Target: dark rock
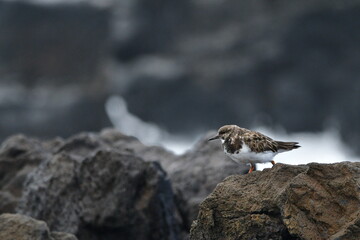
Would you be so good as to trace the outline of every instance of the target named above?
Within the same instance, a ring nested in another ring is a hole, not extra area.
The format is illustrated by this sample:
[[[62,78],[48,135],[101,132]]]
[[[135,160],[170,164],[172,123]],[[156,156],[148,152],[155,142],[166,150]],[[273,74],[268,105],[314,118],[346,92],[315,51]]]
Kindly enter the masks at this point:
[[[108,136],[106,140],[95,134],[80,134],[65,141],[50,158],[45,159],[38,168],[31,174],[25,185],[25,189],[18,212],[45,220],[51,228],[57,231],[65,231],[75,234],[81,239],[91,240],[104,239],[180,239],[180,224],[170,183],[160,165],[155,162],[145,162],[142,158],[130,153],[123,148],[115,148],[115,144],[106,142],[110,139],[119,138],[121,134]]]
[[[27,138],[22,135],[14,136],[8,139],[0,147],[0,212],[14,212],[19,204],[19,199],[23,198],[20,212],[46,221],[52,229],[75,233],[82,239],[91,238],[87,235],[101,236],[102,229],[107,228],[112,231],[114,236],[125,233],[116,231],[128,221],[142,221],[143,232],[147,233],[146,226],[152,224],[151,219],[158,218],[157,214],[163,208],[153,202],[159,201],[159,196],[168,202],[162,206],[166,206],[171,210],[165,214],[171,223],[161,222],[161,216],[156,223],[160,225],[152,228],[173,229],[174,233],[181,234],[188,231],[191,223],[197,216],[199,203],[204,200],[206,196],[212,192],[218,182],[230,175],[245,172],[243,167],[226,158],[221,149],[220,144],[206,140],[212,133],[200,140],[192,150],[180,156],[174,154],[160,147],[146,146],[133,137],[124,135],[115,130],[107,129],[98,134],[90,133],[81,133],[66,140],[58,139],[47,141],[43,141]],[[129,203],[139,201],[143,192],[150,192],[148,203],[149,207],[142,211],[136,211],[130,207],[127,212],[124,208],[121,214],[115,209],[122,209],[124,205],[133,206]],[[123,186],[138,192],[136,196],[120,191]],[[159,162],[167,173],[168,177],[164,174],[154,162]],[[172,194],[167,178],[170,178],[175,197]],[[101,192],[100,185],[108,186],[106,192]],[[181,226],[182,233],[177,232],[178,228],[170,224]],[[129,230],[128,235],[135,234],[136,230]],[[113,226],[109,226],[108,218],[112,219]],[[123,217],[132,214],[134,219]],[[30,177],[24,186],[24,182],[30,173]],[[123,222],[115,222],[119,218],[123,218]],[[111,209],[106,213],[103,208]],[[151,208],[153,213],[146,212]],[[95,168],[102,169],[99,173]],[[144,214],[144,218],[137,216]]]
[[[45,222],[41,221],[25,216],[17,214],[2,214],[0,217],[0,239],[3,240],[75,240],[77,239],[74,235],[65,233],[55,232],[51,232]]]
[[[91,133],[81,133],[66,140],[58,139],[43,142],[18,135],[10,138],[0,146],[0,211],[5,212],[19,212],[46,221],[52,230],[75,234],[81,239],[91,240],[106,239],[186,239],[186,230],[198,212],[198,204],[203,201],[197,219],[193,224],[191,234],[192,239],[330,239],[359,239],[359,195],[360,167],[359,163],[316,164],[293,166],[278,164],[271,169],[246,175],[238,175],[229,177],[219,184],[226,177],[232,174],[240,174],[247,170],[225,157],[218,143],[205,141],[212,133],[205,137],[190,151],[179,157],[159,147],[149,147],[144,145],[135,138],[124,135],[114,130],[108,129],[99,134]],[[50,233],[53,239],[70,239],[73,237],[64,233]],[[202,201],[212,191],[209,197]],[[168,177],[163,168],[168,172]]]
[[[61,232],[51,232],[51,237],[55,240],[76,240],[77,238],[72,234]]]
[[[23,184],[28,174],[32,171],[44,160],[51,156],[52,151],[56,151],[56,145],[62,140],[56,140],[47,142],[43,142],[20,135],[16,135],[9,138],[1,144],[0,149],[0,213],[14,213],[20,197],[21,197],[23,189]]]
[[[81,133],[66,140],[58,139],[47,141],[43,141],[27,138],[22,135],[14,136],[8,139],[1,145],[0,152],[0,204],[0,212],[14,212],[19,205],[19,199],[22,198],[20,212],[46,221],[53,230],[75,233],[82,239],[90,238],[89,234],[98,240],[103,232],[111,233],[108,238],[122,234],[135,234],[136,230],[129,228],[126,233],[119,229],[126,225],[126,221],[137,222],[141,220],[144,234],[148,233],[145,228],[160,228],[164,230],[162,237],[172,235],[180,235],[189,230],[191,222],[195,219],[198,212],[198,205],[215,188],[216,184],[229,175],[243,172],[245,168],[226,158],[221,149],[220,144],[213,142],[207,142],[208,135],[200,140],[194,149],[180,156],[174,154],[160,147],[145,146],[134,137],[128,136],[111,129],[106,129],[99,134],[89,133]],[[139,202],[145,192],[150,192],[145,203],[149,206],[142,210],[136,211],[133,204]],[[159,162],[168,174],[168,176],[153,162]],[[170,178],[175,197],[173,194],[167,178]],[[122,188],[131,189],[130,193],[121,191]],[[164,206],[169,208],[165,213],[160,211]],[[160,212],[168,219],[158,216]],[[105,190],[100,187],[104,185],[108,186]],[[154,222],[150,220],[155,218],[160,218]]]
[[[320,164],[314,163],[306,165],[293,166],[281,164],[277,164],[271,169],[246,175],[230,176],[217,186],[213,192],[200,206],[200,211],[197,220],[193,222],[191,233],[191,239],[197,240],[206,239],[220,239],[224,240],[237,239],[360,239],[359,227],[360,217],[359,213],[360,199],[359,189],[360,173],[360,163],[345,162],[333,164]]]
[[[208,194],[212,192],[216,185],[229,175],[247,172],[247,168],[234,162],[225,156],[218,142],[208,142],[207,139],[215,132],[211,132],[205,136],[188,152],[182,155],[177,156],[167,151],[160,147],[146,147],[135,138],[126,136],[113,130],[106,130],[101,133],[101,138],[112,145],[116,149],[141,157],[147,161],[158,161],[166,171],[171,179],[172,185],[176,194],[176,200],[185,225],[189,228],[191,223],[196,217],[198,213],[198,206],[205,198]]]

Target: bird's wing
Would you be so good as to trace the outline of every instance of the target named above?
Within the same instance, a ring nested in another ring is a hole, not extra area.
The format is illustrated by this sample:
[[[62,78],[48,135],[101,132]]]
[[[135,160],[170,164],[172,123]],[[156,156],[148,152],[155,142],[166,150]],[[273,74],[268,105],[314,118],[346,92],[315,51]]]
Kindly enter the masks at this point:
[[[268,151],[277,152],[278,150],[278,146],[277,142],[270,138],[258,132],[251,131],[247,131],[243,133],[243,139],[245,144],[248,145],[252,152],[259,152]]]

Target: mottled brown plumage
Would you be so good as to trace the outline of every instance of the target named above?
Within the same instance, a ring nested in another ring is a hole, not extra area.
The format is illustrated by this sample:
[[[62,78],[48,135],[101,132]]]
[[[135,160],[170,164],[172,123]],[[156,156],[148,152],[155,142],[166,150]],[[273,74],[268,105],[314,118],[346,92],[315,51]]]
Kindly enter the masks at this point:
[[[272,157],[276,155],[277,153],[291,150],[300,147],[297,142],[287,142],[277,141],[270,138],[258,132],[239,127],[236,125],[225,125],[218,130],[218,134],[214,137],[208,140],[221,139],[224,150],[225,153],[230,156],[233,160],[248,163],[250,163],[251,167],[250,172],[254,169],[254,163],[263,162],[272,162],[274,165],[274,161],[272,161]]]

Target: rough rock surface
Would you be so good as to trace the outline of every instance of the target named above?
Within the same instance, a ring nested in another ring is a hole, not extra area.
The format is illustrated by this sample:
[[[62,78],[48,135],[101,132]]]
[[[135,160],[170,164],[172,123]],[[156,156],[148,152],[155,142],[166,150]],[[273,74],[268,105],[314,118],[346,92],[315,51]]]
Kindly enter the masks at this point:
[[[18,208],[18,212],[46,221],[51,229],[73,233],[80,239],[88,240],[113,239],[137,239],[141,240],[164,239],[175,240],[180,238],[180,229],[181,223],[178,217],[171,185],[165,173],[157,162],[146,162],[141,158],[122,149],[113,148],[96,134],[80,134],[65,141],[52,156],[43,161],[37,169],[31,173],[26,183],[21,202]]]
[[[109,129],[103,131],[98,135],[92,135],[92,138],[96,138],[95,142],[103,147],[114,149],[139,157],[147,161],[156,161],[160,163],[169,176],[175,193],[176,193],[176,199],[184,224],[189,228],[192,221],[196,218],[198,211],[198,205],[212,192],[216,185],[229,175],[243,173],[246,171],[246,167],[237,164],[225,157],[222,151],[219,142],[208,142],[207,139],[215,132],[211,132],[197,143],[192,150],[182,155],[178,156],[160,147],[144,145],[134,137],[124,135],[115,130]],[[84,134],[75,136],[79,141],[83,141],[91,136]]]
[[[41,141],[18,135],[9,138],[0,146],[0,213],[15,212],[21,198],[23,198],[23,203],[19,210],[23,213],[27,213],[36,218],[44,219],[52,229],[74,233],[82,232],[76,228],[84,229],[82,224],[83,219],[71,215],[76,224],[72,224],[68,221],[57,217],[57,211],[62,211],[62,204],[70,204],[66,212],[69,213],[79,208],[78,201],[88,195],[94,194],[98,190],[93,188],[77,192],[75,178],[84,182],[87,175],[83,172],[96,171],[90,167],[95,164],[100,164],[99,168],[105,171],[93,176],[95,182],[100,185],[108,178],[102,179],[111,165],[131,158],[134,165],[138,163],[140,171],[135,173],[139,176],[149,173],[142,181],[155,181],[150,186],[154,188],[168,178],[171,180],[172,188],[175,194],[175,203],[169,202],[169,208],[172,203],[177,205],[176,210],[172,213],[185,233],[189,230],[191,222],[196,218],[198,211],[198,205],[212,192],[216,185],[229,175],[236,174],[243,172],[243,167],[226,158],[222,152],[219,143],[206,141],[212,133],[200,140],[198,144],[190,151],[180,157],[160,147],[146,146],[133,137],[124,135],[115,130],[107,129],[98,134],[92,133],[82,133],[65,140],[60,138],[49,141]],[[108,206],[115,206],[121,202],[110,202],[111,193],[108,200],[92,200],[99,204],[89,205],[88,211],[95,213],[102,212],[104,219],[108,214],[117,216],[115,212],[105,213],[99,209],[102,201]],[[93,224],[101,225],[106,220],[97,219],[93,216],[86,220]],[[114,184],[111,188],[113,198],[118,198],[120,194]],[[168,177],[163,174],[153,162],[159,162],[167,173]],[[27,193],[23,197],[24,182],[29,174],[33,175],[27,180],[25,188]],[[112,171],[110,175],[119,183],[124,184]],[[66,198],[75,192],[80,195],[75,198]],[[47,202],[46,206],[36,204],[39,200]],[[117,172],[125,171],[126,167],[118,167]],[[51,207],[52,201],[58,201],[55,208]],[[144,169],[147,164],[149,169],[145,171]],[[109,162],[101,161],[110,158]],[[138,191],[143,187],[140,183]],[[134,184],[141,180],[134,180]],[[152,196],[156,199],[156,192]],[[142,160],[149,162],[144,164]],[[148,215],[149,219],[154,215]],[[72,227],[70,231],[67,227]]]
[[[20,197],[21,197],[23,189],[23,184],[28,174],[33,170],[44,160],[51,156],[51,154],[57,150],[57,146],[61,141],[59,138],[52,141],[47,141],[41,142],[37,140],[26,137],[23,135],[16,135],[9,138],[1,144],[0,149],[0,213],[14,213]]]
[[[78,240],[75,236],[71,234],[60,232],[51,232],[45,222],[34,219],[23,215],[17,214],[2,214],[0,217],[0,239],[3,240]]]
[[[281,164],[277,164],[271,169],[242,176],[238,175],[229,177],[219,184],[214,191],[200,206],[200,211],[197,220],[193,222],[191,233],[191,240],[207,240],[216,239],[220,240],[251,239],[310,239],[360,239],[360,163],[343,162],[334,164],[320,164],[314,163],[306,165],[293,166]]]
[[[112,147],[116,149],[125,151],[130,154],[133,154],[148,161],[157,161],[161,164],[171,180],[173,188],[176,194],[176,199],[184,224],[189,228],[192,221],[196,218],[198,211],[198,205],[212,192],[216,185],[229,175],[243,173],[247,171],[245,166],[239,165],[228,158],[224,155],[219,142],[208,142],[207,139],[216,133],[211,132],[203,138],[188,152],[182,155],[177,156],[167,151],[160,147],[151,147],[145,146],[135,138],[127,136],[113,130],[106,130],[101,133],[101,139]]]

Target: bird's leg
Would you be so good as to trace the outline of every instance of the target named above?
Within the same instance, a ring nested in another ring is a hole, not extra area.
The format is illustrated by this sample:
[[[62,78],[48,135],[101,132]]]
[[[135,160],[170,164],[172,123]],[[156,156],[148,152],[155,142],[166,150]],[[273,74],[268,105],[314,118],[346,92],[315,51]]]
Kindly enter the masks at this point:
[[[271,162],[273,166],[275,165],[275,161],[273,159]]]
[[[251,162],[250,164],[250,168],[248,173],[252,173],[255,169],[255,164],[254,166]]]

